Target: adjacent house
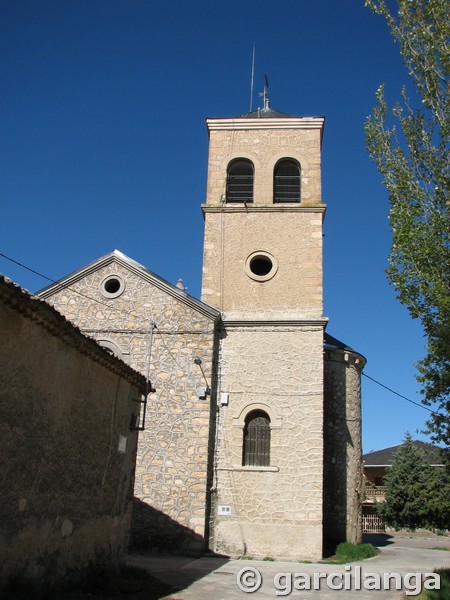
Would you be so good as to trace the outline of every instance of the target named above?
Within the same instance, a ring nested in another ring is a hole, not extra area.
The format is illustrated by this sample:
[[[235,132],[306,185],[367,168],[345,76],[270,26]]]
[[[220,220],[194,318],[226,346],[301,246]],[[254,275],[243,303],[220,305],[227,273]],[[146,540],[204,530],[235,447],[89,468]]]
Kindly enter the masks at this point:
[[[364,482],[364,500],[362,508],[363,524],[363,531],[368,533],[371,532],[385,532],[385,526],[382,519],[375,510],[375,502],[384,502],[386,489],[384,485],[384,478],[388,469],[392,466],[396,452],[403,444],[393,446],[376,451],[369,452],[363,455]],[[413,439],[412,444],[422,452],[425,461],[430,467],[439,468],[443,468],[445,464],[442,448],[429,443]]]
[[[76,578],[90,564],[119,565],[128,546],[137,440],[137,431],[134,425],[139,419],[142,399],[147,385],[145,377],[126,365],[84,334],[46,302],[21,289],[11,281],[0,276],[0,433],[2,441],[0,468],[2,480],[0,510],[0,585],[11,579],[32,581],[38,586],[50,585]]]

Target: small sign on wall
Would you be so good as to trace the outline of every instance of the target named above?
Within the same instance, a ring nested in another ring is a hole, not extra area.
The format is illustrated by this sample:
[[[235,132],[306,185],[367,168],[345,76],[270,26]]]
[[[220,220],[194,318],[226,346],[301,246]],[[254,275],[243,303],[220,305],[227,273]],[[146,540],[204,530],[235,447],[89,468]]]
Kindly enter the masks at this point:
[[[126,453],[127,438],[126,436],[120,435],[119,436],[119,441],[118,448],[118,452],[122,453]]]
[[[229,506],[223,505],[219,505],[218,508],[218,515],[225,516],[230,516],[231,514],[231,507]]]

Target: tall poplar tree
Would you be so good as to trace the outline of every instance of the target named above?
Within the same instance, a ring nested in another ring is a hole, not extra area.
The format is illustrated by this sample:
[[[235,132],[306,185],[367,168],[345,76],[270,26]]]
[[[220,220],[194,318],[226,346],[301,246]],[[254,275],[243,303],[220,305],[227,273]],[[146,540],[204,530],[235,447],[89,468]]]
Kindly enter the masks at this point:
[[[418,381],[422,384],[423,403],[435,409],[426,425],[433,440],[450,446],[450,249],[449,144],[450,122],[449,117],[450,25],[448,0],[366,0],[366,5],[375,13],[384,17],[396,42],[415,87],[414,97],[420,99],[420,108],[415,107],[416,102],[410,101],[406,89],[402,89],[399,101],[391,108],[387,104],[382,85],[376,93],[377,103],[365,126],[368,151],[383,177],[391,205],[389,216],[393,239],[387,271],[388,280],[395,286],[400,302],[407,307],[412,317],[421,320],[427,343],[427,355],[418,364]]]

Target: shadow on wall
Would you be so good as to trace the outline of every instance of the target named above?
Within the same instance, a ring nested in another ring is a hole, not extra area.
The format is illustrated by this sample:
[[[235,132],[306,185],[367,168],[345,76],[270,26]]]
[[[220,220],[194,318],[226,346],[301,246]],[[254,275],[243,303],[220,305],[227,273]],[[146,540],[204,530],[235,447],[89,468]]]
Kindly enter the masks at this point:
[[[134,496],[133,503],[132,521],[130,539],[130,552],[162,553],[167,554],[179,554],[191,556],[198,556],[207,549],[205,545],[205,539],[193,530],[182,525],[161,511],[154,508],[150,505]]]
[[[348,449],[353,448],[353,438],[348,428],[347,383],[347,364],[337,358],[328,351],[325,355],[324,406],[324,463],[323,467],[324,501],[323,528],[323,556],[328,557],[333,555],[339,543],[347,541],[354,542],[347,536],[348,504],[348,499],[347,495],[349,471]]]

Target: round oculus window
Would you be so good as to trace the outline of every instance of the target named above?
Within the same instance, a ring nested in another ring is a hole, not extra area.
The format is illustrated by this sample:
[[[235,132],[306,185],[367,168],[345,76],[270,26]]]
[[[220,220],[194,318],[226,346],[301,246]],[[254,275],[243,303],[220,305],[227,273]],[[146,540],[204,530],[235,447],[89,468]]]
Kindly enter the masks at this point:
[[[278,264],[275,258],[269,253],[262,251],[252,253],[247,259],[246,264],[246,271],[248,276],[257,281],[266,281],[272,278],[276,273],[278,268]]]
[[[107,298],[115,298],[121,295],[125,288],[125,282],[120,276],[116,275],[110,275],[103,279],[100,285],[100,290],[103,296]]]

